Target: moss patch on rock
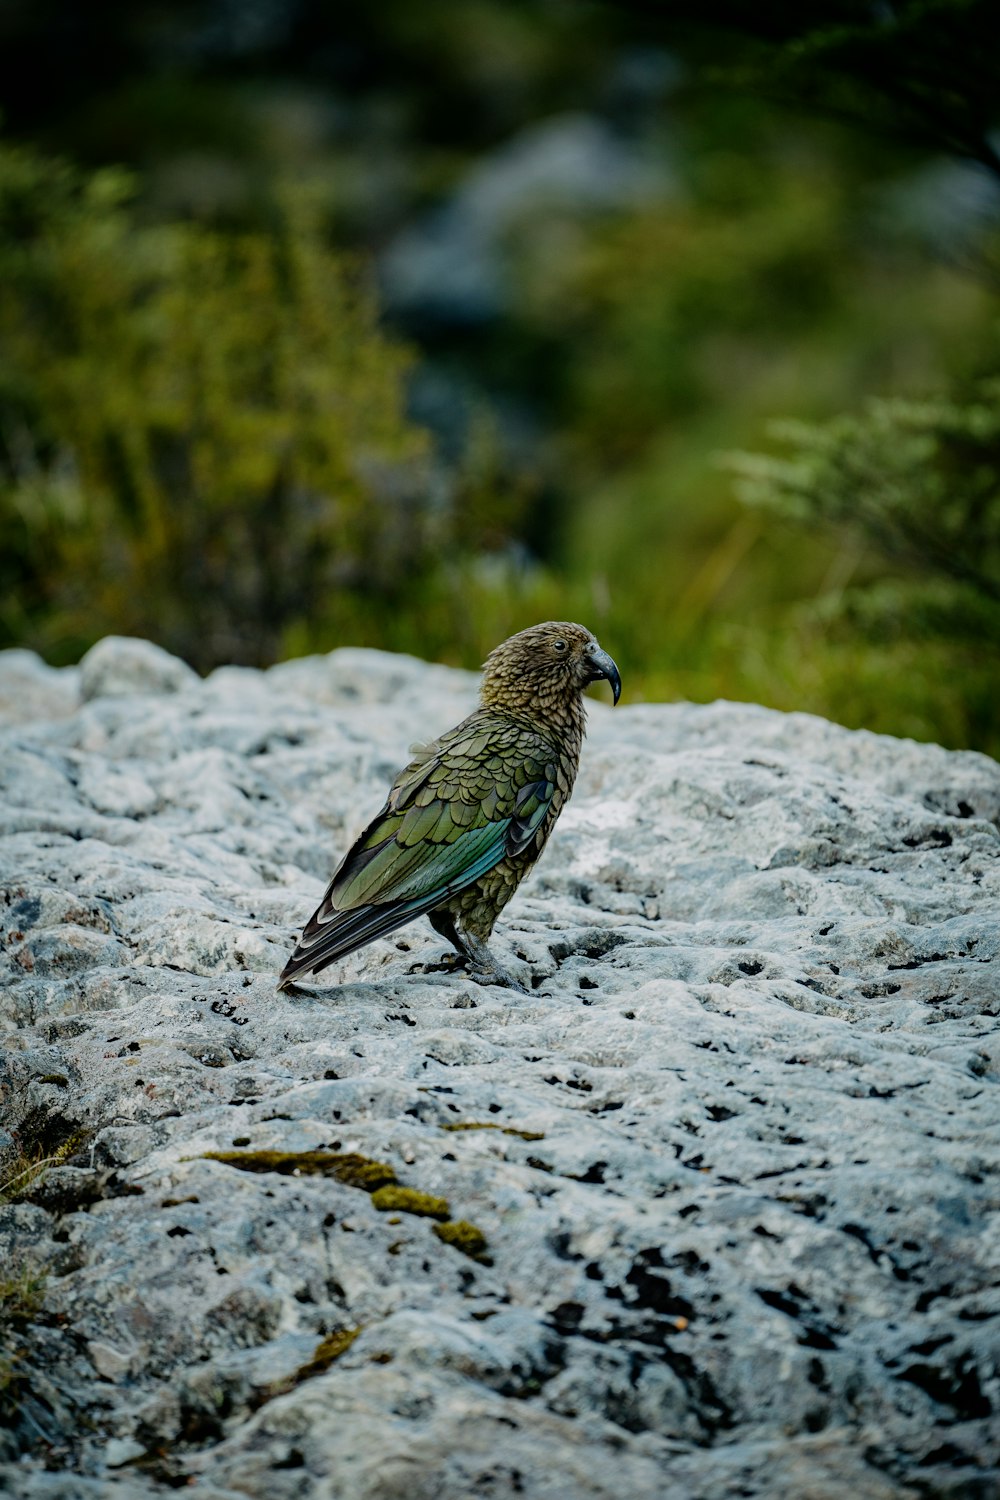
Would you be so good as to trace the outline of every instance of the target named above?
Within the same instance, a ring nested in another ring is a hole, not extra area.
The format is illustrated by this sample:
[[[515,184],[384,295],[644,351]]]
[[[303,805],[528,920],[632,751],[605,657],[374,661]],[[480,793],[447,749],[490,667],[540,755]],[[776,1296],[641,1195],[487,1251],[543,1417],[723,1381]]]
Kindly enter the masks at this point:
[[[292,1152],[257,1150],[245,1151],[205,1152],[199,1159],[217,1161],[244,1171],[288,1175],[324,1175],[369,1192],[374,1206],[380,1212],[396,1214],[404,1213],[437,1220],[433,1230],[443,1241],[475,1259],[485,1259],[486,1239],[479,1230],[465,1220],[450,1222],[450,1206],[447,1199],[399,1184],[392,1166],[355,1153],[341,1154],[322,1151]],[[466,1126],[457,1128],[496,1128],[487,1123],[481,1126]],[[335,1334],[330,1339],[342,1338],[344,1334]],[[316,1363],[317,1354],[309,1367]]]
[[[272,1172],[290,1176],[320,1175],[332,1177],[347,1185],[372,1193],[397,1181],[394,1170],[386,1163],[367,1158],[357,1153],[340,1154],[322,1151],[288,1152],[269,1150],[206,1152],[201,1159],[218,1161],[244,1171],[262,1173]]]
[[[361,1325],[350,1328],[337,1330],[327,1335],[316,1345],[312,1357],[298,1368],[293,1374],[259,1388],[248,1398],[248,1406],[253,1412],[279,1396],[287,1394],[303,1382],[325,1372],[351,1346],[362,1330]]]
[[[524,1130],[487,1121],[471,1121],[469,1122],[450,1122],[442,1124],[440,1128],[446,1131],[453,1132],[480,1130],[496,1130],[506,1135],[517,1137],[526,1141],[537,1141],[545,1138],[545,1132],[539,1132]]]
[[[482,1231],[476,1226],[465,1220],[457,1220],[433,1225],[433,1232],[439,1239],[473,1259],[486,1263],[490,1263],[487,1256],[488,1242]]]
[[[450,1207],[446,1199],[401,1186],[384,1186],[372,1194],[372,1203],[381,1212],[402,1212],[446,1221],[450,1216]]]
[[[308,1362],[299,1367],[294,1378],[296,1383],[322,1373],[351,1346],[362,1330],[360,1326],[339,1330],[329,1334],[317,1345],[312,1357]]]

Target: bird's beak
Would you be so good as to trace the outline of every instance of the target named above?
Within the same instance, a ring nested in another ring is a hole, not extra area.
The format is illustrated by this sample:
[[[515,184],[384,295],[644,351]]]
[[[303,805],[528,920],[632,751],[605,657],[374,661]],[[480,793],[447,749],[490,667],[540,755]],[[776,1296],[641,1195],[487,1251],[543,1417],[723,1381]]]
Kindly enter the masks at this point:
[[[607,680],[612,688],[614,705],[618,703],[621,692],[621,678],[617,665],[608,653],[595,644],[587,649],[587,654],[589,669],[588,681],[592,682],[602,678]]]

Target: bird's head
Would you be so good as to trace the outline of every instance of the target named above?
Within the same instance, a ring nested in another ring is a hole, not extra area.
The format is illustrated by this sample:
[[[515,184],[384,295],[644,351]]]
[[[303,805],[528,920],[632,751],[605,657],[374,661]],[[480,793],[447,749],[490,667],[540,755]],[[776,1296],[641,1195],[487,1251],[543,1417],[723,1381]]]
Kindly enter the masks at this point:
[[[484,706],[505,709],[554,709],[578,700],[584,688],[602,678],[610,683],[616,705],[621,691],[621,678],[616,664],[585,627],[570,622],[545,622],[522,631],[506,640],[493,650],[485,662],[481,694]]]

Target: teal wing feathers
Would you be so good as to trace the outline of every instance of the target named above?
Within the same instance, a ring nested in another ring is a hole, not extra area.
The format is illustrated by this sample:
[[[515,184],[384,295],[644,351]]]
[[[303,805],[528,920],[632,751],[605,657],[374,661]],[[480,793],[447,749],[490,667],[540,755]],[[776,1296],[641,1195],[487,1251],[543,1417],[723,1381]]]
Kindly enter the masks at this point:
[[[502,859],[525,852],[549,812],[556,785],[555,754],[544,739],[514,721],[479,711],[419,754],[396,779],[384,807],[357,840],[338,869],[281,977],[283,982],[304,970],[316,971],[409,920],[431,910],[493,869]]]

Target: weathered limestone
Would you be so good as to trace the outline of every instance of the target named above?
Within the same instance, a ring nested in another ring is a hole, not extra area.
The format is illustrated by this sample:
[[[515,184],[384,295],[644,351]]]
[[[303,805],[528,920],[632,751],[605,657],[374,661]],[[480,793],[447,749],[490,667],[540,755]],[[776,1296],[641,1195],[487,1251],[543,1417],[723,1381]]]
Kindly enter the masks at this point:
[[[594,707],[580,783],[539,867],[500,922],[497,947],[533,988],[530,999],[419,969],[444,950],[424,921],[350,958],[301,995],[277,995],[273,979],[350,836],[375,810],[410,741],[440,733],[473,703],[474,676],[354,649],[257,672],[224,668],[203,681],[147,643],[108,639],[62,674],[20,651],[0,655],[0,848],[2,1181],[25,1168],[18,1152],[61,1159],[0,1214],[0,1265],[47,1269],[42,1311],[2,1336],[15,1353],[20,1415],[0,1437],[0,1489],[40,1500],[158,1496],[189,1474],[203,1497],[449,1500],[520,1494],[535,1500],[705,1500],[736,1493],[791,1499],[994,1495],[1000,1486],[998,1168],[1000,1161],[1000,767],[984,757],[847,731],[819,720],[734,704]],[[447,1202],[450,1221],[379,1207],[369,1188],[390,1180]],[[273,1152],[252,1171],[215,1156]]]

